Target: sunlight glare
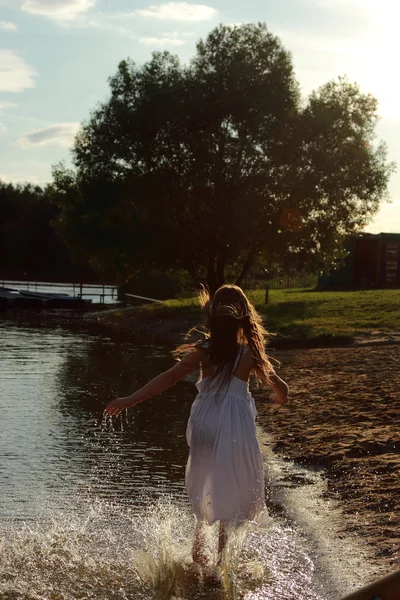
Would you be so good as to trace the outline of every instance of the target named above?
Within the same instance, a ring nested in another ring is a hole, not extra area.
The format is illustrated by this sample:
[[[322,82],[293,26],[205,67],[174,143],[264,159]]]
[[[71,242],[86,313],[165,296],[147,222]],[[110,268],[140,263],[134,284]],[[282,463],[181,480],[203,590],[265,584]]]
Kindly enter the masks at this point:
[[[399,102],[400,90],[400,81],[395,68],[395,61],[400,52],[400,45],[398,19],[400,15],[400,6],[392,0],[382,0],[378,2],[374,0],[347,0],[348,4],[362,12],[364,17],[367,17],[368,25],[361,36],[359,47],[350,59],[348,74],[350,78],[358,81],[363,92],[369,92],[379,100],[379,115],[383,118],[400,120],[400,106]]]

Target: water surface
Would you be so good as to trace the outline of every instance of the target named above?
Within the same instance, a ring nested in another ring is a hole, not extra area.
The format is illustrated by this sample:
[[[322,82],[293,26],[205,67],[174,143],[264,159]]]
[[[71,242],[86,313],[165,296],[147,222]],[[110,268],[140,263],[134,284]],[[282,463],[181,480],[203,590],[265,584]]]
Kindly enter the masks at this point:
[[[99,500],[135,505],[142,496],[154,500],[167,491],[178,499],[184,496],[183,477],[187,449],[184,436],[185,424],[193,395],[192,385],[182,382],[161,397],[149,401],[114,421],[114,429],[101,427],[104,405],[116,395],[124,395],[145,383],[158,372],[172,366],[173,362],[163,349],[146,345],[120,344],[110,339],[64,330],[23,328],[3,324],[0,330],[2,341],[0,349],[1,372],[0,383],[0,404],[2,415],[2,434],[0,439],[1,465],[0,476],[3,492],[0,499],[0,518],[29,520],[50,511],[71,507],[71,497],[91,496]]]
[[[329,553],[307,529],[312,509],[304,516],[301,529],[295,525],[297,516],[286,501],[285,490],[288,481],[298,481],[291,491],[291,506],[296,506],[297,490],[311,498],[306,488],[315,489],[321,484],[318,474],[295,473],[289,464],[271,469],[266,488],[272,516],[271,526],[264,530],[250,527],[233,535],[222,574],[199,574],[190,563],[190,547],[194,522],[184,488],[184,473],[187,456],[185,428],[194,394],[193,382],[185,380],[158,397],[141,404],[112,422],[103,419],[103,409],[108,401],[118,395],[125,395],[174,363],[164,347],[137,341],[121,341],[95,331],[65,327],[41,326],[4,320],[0,324],[0,405],[2,418],[0,441],[0,598],[75,600],[79,599],[172,598],[230,598],[252,600],[334,600],[362,577],[345,580],[324,568],[321,552],[327,561]],[[216,528],[208,531],[209,559],[216,560]]]

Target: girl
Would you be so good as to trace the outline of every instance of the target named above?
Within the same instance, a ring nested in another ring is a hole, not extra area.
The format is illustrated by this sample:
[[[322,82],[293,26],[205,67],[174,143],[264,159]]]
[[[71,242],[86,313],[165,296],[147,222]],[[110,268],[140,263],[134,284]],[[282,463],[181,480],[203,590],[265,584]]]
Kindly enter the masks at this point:
[[[216,520],[220,522],[218,549],[219,563],[226,544],[228,523],[238,524],[246,520],[255,520],[265,513],[263,461],[256,435],[255,421],[256,413],[254,401],[249,392],[248,382],[251,374],[272,388],[274,392],[270,398],[279,405],[287,402],[288,388],[285,382],[276,375],[265,352],[266,332],[262,325],[262,320],[242,290],[234,285],[224,285],[217,290],[211,300],[205,289],[200,294],[200,301],[206,314],[206,334],[204,339],[198,343],[181,345],[174,354],[184,356],[173,368],[161,374],[130,396],[115,399],[107,405],[106,412],[110,415],[118,415],[122,410],[152,397],[168,388],[196,369],[200,368],[200,376],[197,384],[198,394],[193,404],[187,428],[187,441],[190,449],[186,472],[186,486],[190,501],[197,519],[192,555],[194,561],[202,565],[208,562],[204,549],[201,531],[203,522],[212,525]]]

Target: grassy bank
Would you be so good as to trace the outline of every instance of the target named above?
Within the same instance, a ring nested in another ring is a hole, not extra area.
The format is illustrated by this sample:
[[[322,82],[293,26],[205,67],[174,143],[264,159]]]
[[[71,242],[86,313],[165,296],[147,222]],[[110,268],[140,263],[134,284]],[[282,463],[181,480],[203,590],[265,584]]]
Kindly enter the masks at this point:
[[[355,337],[378,332],[385,334],[400,333],[400,290],[374,290],[339,292],[321,292],[308,289],[288,289],[284,290],[270,290],[269,303],[265,305],[265,294],[264,290],[248,291],[249,298],[265,318],[267,328],[272,332],[278,334],[276,340],[305,340],[323,336],[331,338],[346,336]],[[164,304],[150,304],[110,312],[105,318],[114,323],[130,320],[136,322],[138,326],[152,323],[172,332],[190,327],[201,320],[201,314],[195,298],[167,300]]]
[[[322,292],[311,290],[290,289],[292,290],[278,290],[270,292],[270,300],[268,305],[263,304],[265,292],[259,291],[248,294],[257,307],[266,317],[268,326],[272,331],[299,338],[306,338],[324,335],[333,336],[357,336],[376,331],[387,333],[400,332],[400,290],[372,290],[341,292]]]

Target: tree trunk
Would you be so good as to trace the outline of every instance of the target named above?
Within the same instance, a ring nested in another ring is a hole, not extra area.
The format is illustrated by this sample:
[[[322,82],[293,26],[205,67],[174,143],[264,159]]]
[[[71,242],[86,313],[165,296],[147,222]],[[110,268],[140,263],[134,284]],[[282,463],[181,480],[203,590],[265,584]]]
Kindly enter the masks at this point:
[[[216,276],[217,288],[225,284],[225,276],[224,269],[225,271],[226,258],[225,253],[220,253],[218,256],[217,260],[216,271]]]
[[[184,266],[184,267],[189,274],[192,279],[195,286],[198,287],[201,282],[201,278],[198,272],[197,271],[194,261],[188,261]]]
[[[236,280],[236,285],[241,286],[244,279],[252,265],[253,265],[255,256],[255,249],[254,249],[249,252],[249,253],[247,258],[243,264],[241,271],[239,275]]]
[[[211,294],[212,295],[213,295],[218,287],[217,276],[215,265],[215,254],[211,254],[208,262],[207,273],[207,285]]]

